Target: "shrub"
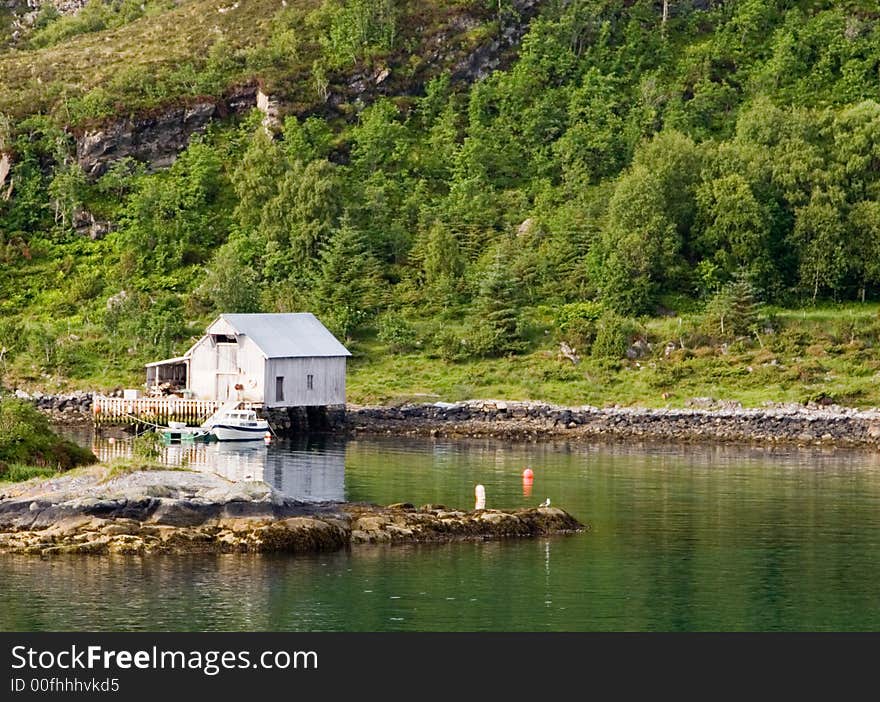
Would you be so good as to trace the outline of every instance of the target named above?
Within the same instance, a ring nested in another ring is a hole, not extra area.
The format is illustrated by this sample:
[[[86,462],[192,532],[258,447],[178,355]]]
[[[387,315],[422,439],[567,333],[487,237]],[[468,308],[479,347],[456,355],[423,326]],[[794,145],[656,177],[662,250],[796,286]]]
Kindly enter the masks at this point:
[[[812,343],[813,339],[804,329],[796,327],[787,327],[774,337],[771,346],[774,351],[781,354],[794,355],[802,353],[804,349]]]
[[[399,11],[394,0],[351,0],[339,8],[328,4],[319,10],[312,21],[322,21],[320,14],[326,13],[330,18],[329,30],[322,40],[325,52],[336,66],[340,66],[349,63],[354,63],[361,57],[376,51],[387,51],[393,48],[397,34],[397,16]]]
[[[464,335],[459,331],[447,328],[443,328],[434,336],[434,345],[440,357],[444,360],[451,362],[456,362],[465,360],[471,356],[471,351],[467,340]]]
[[[617,359],[624,357],[629,345],[634,329],[634,323],[629,319],[612,312],[607,312],[598,320],[596,336],[591,349],[591,355],[596,358]]]
[[[688,368],[678,363],[665,363],[659,362],[647,375],[647,382],[649,386],[655,389],[675,388],[688,374]]]
[[[484,324],[480,319],[470,325],[466,338],[466,345],[469,349],[472,356],[481,357],[492,357],[499,356],[522,349],[519,341],[512,341],[506,332],[502,329]]]
[[[134,438],[132,445],[132,457],[153,460],[159,457],[161,453],[161,438],[158,433],[152,431],[148,431]]]
[[[170,355],[174,349],[175,343],[186,337],[188,329],[183,321],[183,307],[179,297],[171,293],[160,293],[152,297],[144,293],[123,291],[108,300],[108,308],[104,315],[104,327],[118,347],[119,352],[134,340],[138,340],[138,349],[143,353]]]
[[[49,427],[48,419],[29,403],[13,398],[3,398],[0,402],[0,463],[30,465],[56,470],[67,470],[76,466],[94,463],[97,459],[92,452],[56,435]]]
[[[378,339],[388,344],[391,350],[398,353],[402,352],[411,351],[418,346],[417,337],[415,331],[409,323],[401,317],[387,313],[379,322],[378,329]]]
[[[599,303],[590,301],[565,304],[557,310],[555,317],[555,323],[561,339],[585,351],[589,348],[595,339],[597,331],[597,323],[603,313],[604,309]]]

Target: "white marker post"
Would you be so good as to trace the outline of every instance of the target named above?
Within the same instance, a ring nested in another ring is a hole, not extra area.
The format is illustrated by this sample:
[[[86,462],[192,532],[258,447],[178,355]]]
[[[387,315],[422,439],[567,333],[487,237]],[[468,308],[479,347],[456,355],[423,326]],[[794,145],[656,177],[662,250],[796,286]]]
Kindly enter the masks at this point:
[[[475,487],[475,510],[480,510],[485,509],[486,505],[486,500],[485,487],[481,484],[477,484]]]

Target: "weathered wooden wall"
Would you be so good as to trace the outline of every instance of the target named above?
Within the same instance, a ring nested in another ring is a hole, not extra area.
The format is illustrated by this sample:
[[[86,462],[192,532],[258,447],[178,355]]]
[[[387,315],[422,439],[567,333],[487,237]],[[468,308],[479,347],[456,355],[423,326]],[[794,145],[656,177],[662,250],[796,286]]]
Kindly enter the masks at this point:
[[[245,336],[239,336],[233,357],[230,353],[232,346],[225,344],[214,344],[207,335],[193,347],[190,359],[190,388],[196,398],[223,401],[227,399],[239,399],[246,402],[263,402],[266,360],[261,351],[253,341]],[[234,390],[234,385],[241,385],[242,389],[238,391]]]
[[[215,399],[216,385],[215,375],[216,369],[216,353],[209,337],[205,335],[192,349],[190,359],[190,369],[189,386],[195,398],[204,400],[209,399]]]
[[[270,359],[266,362],[265,385],[266,394],[264,403],[268,407],[299,407],[333,405],[345,405],[346,357],[310,358],[290,358]],[[276,380],[279,376],[284,378],[284,401],[277,401],[275,396]],[[308,375],[313,375],[313,386],[311,390],[307,386]]]

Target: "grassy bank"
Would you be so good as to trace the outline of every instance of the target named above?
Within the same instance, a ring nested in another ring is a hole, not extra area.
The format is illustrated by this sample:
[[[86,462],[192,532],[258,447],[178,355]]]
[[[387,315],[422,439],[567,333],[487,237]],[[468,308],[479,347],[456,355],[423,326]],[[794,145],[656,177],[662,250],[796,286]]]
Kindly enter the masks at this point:
[[[149,0],[123,14],[109,4],[94,4],[87,13],[53,19],[41,29],[25,30],[24,40],[11,51],[2,32],[10,21],[0,13],[0,112],[16,119],[39,113],[50,115],[57,123],[81,127],[110,118],[221,95],[247,83],[255,82],[296,110],[308,112],[324,109],[326,101],[317,85],[316,75],[324,76],[326,89],[345,90],[357,60],[407,64],[391,81],[409,88],[439,68],[409,57],[425,55],[440,36],[447,50],[443,60],[452,65],[493,31],[491,7],[479,2],[432,3],[398,2],[390,18],[364,4],[345,15],[341,3],[306,0],[283,4],[272,0],[250,0],[245,7],[215,0]],[[394,40],[386,40],[381,28],[363,28],[372,14],[386,22]],[[345,33],[358,29],[367,35],[349,39]],[[459,23],[471,30],[462,32]]]
[[[56,469],[50,467],[40,466],[33,466],[18,464],[7,465],[0,478],[0,485],[11,483],[22,482],[33,478],[50,477],[59,473]]]
[[[689,398],[706,396],[739,401],[746,406],[758,406],[765,402],[829,401],[857,407],[880,406],[880,353],[880,306],[873,304],[846,304],[787,310],[765,310],[766,327],[755,336],[732,337],[729,341],[711,340],[700,331],[706,326],[704,316],[697,312],[676,317],[638,319],[629,341],[644,341],[641,358],[596,358],[586,353],[578,364],[560,356],[556,335],[549,319],[536,321],[534,337],[541,340],[529,354],[461,362],[448,361],[430,351],[395,353],[375,339],[356,345],[348,379],[348,401],[362,404],[407,401],[451,401],[473,398],[533,399],[569,405],[598,405],[683,406]]]
[[[706,333],[707,315],[700,310],[672,317],[646,317],[630,320],[626,338],[628,346],[638,345],[642,356],[627,359],[625,346],[618,357],[595,356],[594,349],[577,344],[557,328],[552,309],[537,310],[530,319],[529,336],[524,352],[501,357],[454,360],[436,339],[466,332],[454,318],[441,322],[415,312],[403,319],[409,336],[407,343],[383,340],[382,330],[370,329],[346,342],[354,355],[349,364],[347,395],[352,404],[374,404],[407,401],[453,401],[472,398],[530,399],[569,405],[598,405],[683,406],[691,397],[709,397],[740,401],[746,406],[759,406],[765,402],[829,401],[856,407],[880,406],[880,305],[852,303],[788,309],[764,309],[757,335],[719,337]],[[109,353],[105,330],[84,324],[77,340],[52,348],[50,362],[34,353],[5,364],[5,385],[53,393],[77,389],[104,391],[124,387],[137,387],[143,382],[142,363],[155,359],[145,350],[122,354]],[[581,360],[576,364],[560,355],[560,342],[569,339]],[[209,318],[187,322],[194,335],[199,335]],[[186,339],[166,351],[172,356],[191,345]]]

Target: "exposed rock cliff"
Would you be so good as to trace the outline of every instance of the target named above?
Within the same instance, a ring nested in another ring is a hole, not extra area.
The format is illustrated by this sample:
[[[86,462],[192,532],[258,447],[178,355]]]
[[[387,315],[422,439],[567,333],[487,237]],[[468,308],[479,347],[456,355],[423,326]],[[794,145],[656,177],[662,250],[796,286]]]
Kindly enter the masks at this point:
[[[398,68],[392,56],[389,65],[355,67],[328,88],[322,105],[284,105],[283,96],[258,91],[256,86],[239,89],[228,99],[207,98],[184,106],[174,106],[160,112],[116,121],[86,131],[77,137],[77,159],[89,178],[99,177],[113,161],[126,157],[132,157],[147,164],[152,170],[170,166],[179,152],[186,146],[192,134],[204,131],[212,120],[258,107],[264,114],[264,126],[270,130],[277,128],[283,114],[325,110],[333,112],[351,104],[367,105],[380,96],[419,94],[424,83],[439,72],[448,71],[456,81],[467,83],[481,80],[513,58],[516,49],[543,0],[517,0],[512,4],[516,12],[502,15],[498,32],[472,50],[463,50],[461,37],[481,24],[485,19],[464,12],[455,15],[432,36],[420,69],[414,73]],[[75,4],[81,0],[57,0]]]
[[[50,0],[58,12],[63,15],[76,14],[87,4],[89,0]]]
[[[130,157],[147,164],[151,170],[171,166],[178,153],[186,147],[193,134],[203,132],[213,119],[248,111],[256,105],[257,86],[248,86],[240,89],[224,100],[202,100],[189,105],[172,107],[157,114],[141,116],[110,123],[104,127],[84,132],[76,139],[76,157],[87,176],[94,178],[103,174],[112,162],[126,157]]]
[[[11,179],[9,179],[9,184],[7,187],[7,181],[11,168],[11,161],[8,154],[0,151],[0,199],[7,199],[11,194]]]

